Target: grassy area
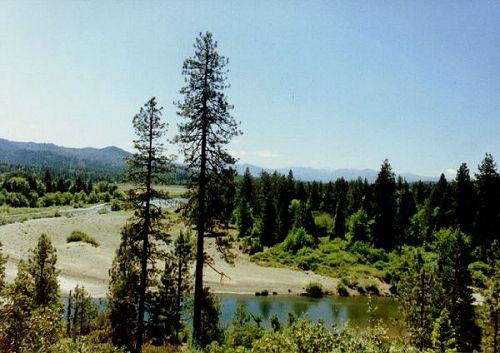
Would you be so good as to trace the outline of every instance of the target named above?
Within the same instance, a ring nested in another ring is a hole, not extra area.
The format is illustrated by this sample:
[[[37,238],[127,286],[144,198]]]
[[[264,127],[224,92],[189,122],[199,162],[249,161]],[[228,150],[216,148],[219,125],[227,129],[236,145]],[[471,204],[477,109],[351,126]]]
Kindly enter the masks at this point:
[[[81,231],[73,231],[70,236],[67,237],[67,243],[76,242],[82,242],[90,244],[94,246],[94,247],[98,247],[99,243],[96,239]]]
[[[170,197],[174,198],[175,197],[180,197],[184,196],[184,195],[187,190],[187,188],[183,185],[155,185],[155,188],[169,193]],[[128,183],[119,183],[118,185],[117,183],[118,189],[118,191],[122,192],[126,192],[132,188],[132,184]]]
[[[338,238],[331,240],[327,237],[321,238],[314,246],[307,246],[294,253],[287,250],[285,243],[274,246],[252,256],[250,260],[262,266],[279,267],[285,267],[300,270],[312,271],[315,273],[341,279],[341,283],[345,289],[349,288],[349,292],[361,294],[376,294],[387,291],[390,273],[396,265],[397,259],[395,255],[372,247],[366,244],[359,244],[349,247],[348,241]],[[345,290],[342,294],[346,294]]]

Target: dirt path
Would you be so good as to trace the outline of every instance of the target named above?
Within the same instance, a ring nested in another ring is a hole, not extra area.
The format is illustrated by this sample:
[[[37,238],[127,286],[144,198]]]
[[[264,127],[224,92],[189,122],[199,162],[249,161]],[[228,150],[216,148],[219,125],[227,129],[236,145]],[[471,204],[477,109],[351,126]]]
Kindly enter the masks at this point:
[[[35,245],[40,234],[45,233],[49,236],[57,250],[58,258],[57,266],[60,271],[60,283],[64,295],[77,284],[82,285],[95,297],[102,297],[106,296],[109,277],[108,272],[120,240],[120,231],[130,214],[122,211],[99,214],[94,208],[91,212],[80,212],[68,217],[37,219],[0,226],[0,240],[3,245],[4,254],[10,256],[6,266],[7,279],[11,280],[15,277],[19,260],[27,258],[29,249]],[[279,294],[296,293],[301,292],[306,284],[314,280],[322,283],[325,288],[333,290],[339,280],[309,273],[285,269],[262,267],[251,262],[246,254],[239,253],[234,265],[227,264],[217,253],[213,239],[207,239],[206,246],[208,254],[214,258],[214,267],[225,274],[223,278],[209,267],[205,267],[205,282],[214,292],[250,294],[266,289]],[[97,248],[85,243],[66,243],[66,239],[73,230],[80,230],[95,238],[101,244]],[[180,227],[176,226],[172,231],[174,235],[178,234]]]

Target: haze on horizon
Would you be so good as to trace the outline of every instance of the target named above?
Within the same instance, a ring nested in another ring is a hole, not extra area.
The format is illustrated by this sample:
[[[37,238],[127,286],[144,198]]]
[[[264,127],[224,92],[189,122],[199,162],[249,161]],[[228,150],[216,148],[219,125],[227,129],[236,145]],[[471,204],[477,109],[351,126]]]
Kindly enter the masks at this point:
[[[464,161],[474,170],[487,151],[500,159],[500,27],[498,2],[428,1],[413,3],[398,1],[377,5],[366,2],[330,1],[214,2],[66,2],[1,1],[0,9],[0,137],[20,141],[50,142],[69,147],[101,147],[113,145],[128,149],[133,136],[130,120],[148,98],[156,96],[165,109],[164,116],[174,134],[178,120],[173,102],[179,98],[178,90],[182,85],[181,68],[183,60],[192,53],[192,44],[198,31],[212,31],[219,44],[220,52],[229,58],[230,101],[235,107],[233,112],[244,133],[230,147],[241,162],[274,168],[296,166],[323,168],[377,169],[383,159],[388,158],[396,171],[435,176],[448,170],[448,175]]]

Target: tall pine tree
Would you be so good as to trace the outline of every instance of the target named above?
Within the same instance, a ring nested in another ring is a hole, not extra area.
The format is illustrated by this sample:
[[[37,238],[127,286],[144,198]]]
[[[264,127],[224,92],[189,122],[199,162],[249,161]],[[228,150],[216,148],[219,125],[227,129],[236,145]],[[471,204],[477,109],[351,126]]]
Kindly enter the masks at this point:
[[[396,186],[394,174],[387,158],[383,163],[373,187],[373,206],[372,210],[375,223],[374,222],[373,236],[375,245],[383,248],[387,250],[393,249],[395,244],[396,230],[395,224],[396,214],[396,203],[395,192]]]
[[[224,91],[228,86],[227,81],[227,67],[228,60],[217,52],[217,43],[210,32],[199,35],[194,44],[195,54],[184,62],[182,72],[185,77],[186,85],[179,91],[183,96],[183,101],[178,103],[179,114],[184,120],[179,126],[179,133],[176,137],[176,141],[182,144],[183,153],[190,172],[189,187],[191,193],[189,218],[192,224],[196,225],[197,235],[195,281],[193,313],[193,339],[200,344],[204,343],[201,339],[203,333],[202,308],[204,297],[203,281],[204,249],[204,238],[206,231],[213,229],[217,218],[206,205],[212,191],[208,187],[208,175],[212,174],[219,178],[219,182],[223,183],[223,171],[235,162],[225,148],[232,138],[240,133],[236,122],[229,112],[232,107],[227,101]]]
[[[166,131],[166,124],[161,121],[162,110],[153,96],[133,119],[133,125],[137,138],[134,142],[135,153],[128,159],[127,179],[135,185],[128,193],[128,198],[134,209],[134,214],[122,233],[122,244],[118,251],[115,263],[116,268],[112,269],[112,275],[121,275],[121,270],[125,270],[124,279],[112,278],[110,293],[127,298],[135,298],[133,293],[127,293],[131,287],[136,287],[135,283],[128,282],[133,276],[136,260],[139,267],[139,279],[137,289],[137,310],[134,352],[141,353],[145,329],[145,315],[147,297],[151,294],[150,288],[155,285],[157,272],[156,263],[163,254],[157,245],[169,243],[165,210],[152,200],[167,199],[167,194],[154,188],[154,183],[160,180],[161,176],[169,170],[170,158],[165,155],[165,150],[162,140]],[[124,288],[114,288],[115,285],[124,285]],[[123,289],[126,293],[115,293]],[[133,308],[129,308],[130,314],[134,312]],[[124,313],[115,313],[120,317]]]

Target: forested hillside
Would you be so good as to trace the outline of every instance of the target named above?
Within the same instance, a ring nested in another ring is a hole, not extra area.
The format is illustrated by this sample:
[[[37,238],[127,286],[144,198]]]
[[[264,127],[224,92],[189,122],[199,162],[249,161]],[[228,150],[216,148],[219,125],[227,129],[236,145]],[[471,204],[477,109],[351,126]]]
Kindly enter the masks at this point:
[[[125,165],[125,159],[129,153],[117,147],[111,146],[99,149],[95,148],[69,148],[47,143],[19,142],[10,141],[5,139],[0,139],[0,163],[48,168],[72,168],[101,169],[105,170],[122,169]]]

